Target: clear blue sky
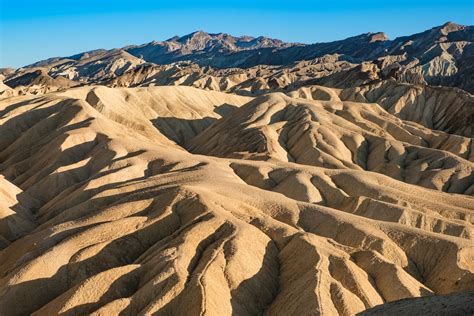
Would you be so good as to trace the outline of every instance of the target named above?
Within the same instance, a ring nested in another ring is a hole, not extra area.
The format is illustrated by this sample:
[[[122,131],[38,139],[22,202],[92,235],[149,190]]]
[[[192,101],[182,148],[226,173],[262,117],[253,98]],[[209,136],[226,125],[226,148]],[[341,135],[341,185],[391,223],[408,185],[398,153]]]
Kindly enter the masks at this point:
[[[93,49],[120,47],[131,44],[140,44],[154,40],[163,40],[176,35],[184,35],[197,30],[212,32],[226,32],[235,35],[264,35],[288,41],[310,43],[335,40],[371,31],[383,31],[392,38],[417,32],[451,21],[461,24],[474,25],[474,0],[452,0],[446,1],[432,0],[362,1],[353,0],[325,1],[293,0],[250,0],[228,1],[132,0],[0,0],[0,67],[18,67],[53,56],[66,56]]]

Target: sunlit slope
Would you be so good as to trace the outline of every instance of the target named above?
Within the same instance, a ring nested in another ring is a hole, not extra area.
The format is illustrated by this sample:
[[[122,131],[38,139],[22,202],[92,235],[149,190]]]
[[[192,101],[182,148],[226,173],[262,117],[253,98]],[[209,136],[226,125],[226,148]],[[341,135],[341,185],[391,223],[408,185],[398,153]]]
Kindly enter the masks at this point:
[[[77,89],[60,94],[11,98],[0,101],[0,171],[5,179],[0,180],[0,196],[5,196],[6,206],[28,222],[7,223],[15,234],[1,232],[0,269],[0,310],[7,315],[98,314],[256,314],[338,314],[351,315],[383,303],[406,298],[473,290],[474,274],[472,238],[473,190],[465,179],[473,179],[469,139],[431,131],[416,124],[400,121],[375,104],[295,99],[279,93],[252,100],[193,89],[170,88],[153,90]],[[164,117],[177,117],[184,126],[196,126],[185,121],[213,117],[206,126],[176,135],[166,133],[157,121]],[[229,136],[220,140],[216,130]],[[215,111],[227,103],[226,112]],[[424,163],[439,166],[431,171]]]
[[[403,121],[389,114],[376,104],[333,101],[320,101],[291,98],[280,93],[260,97],[234,111],[232,115],[216,122],[190,142],[188,148],[191,152],[222,157],[264,160],[274,160],[334,169],[364,170],[381,173],[401,181],[447,192],[474,194],[474,177],[473,170],[474,164],[473,139],[430,130],[412,122]]]

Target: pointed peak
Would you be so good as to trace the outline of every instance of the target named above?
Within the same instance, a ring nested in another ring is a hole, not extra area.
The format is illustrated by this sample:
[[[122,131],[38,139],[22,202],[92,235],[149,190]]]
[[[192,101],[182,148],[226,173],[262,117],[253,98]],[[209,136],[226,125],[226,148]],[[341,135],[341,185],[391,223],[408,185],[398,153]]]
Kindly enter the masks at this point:
[[[449,21],[445,23],[441,26],[442,28],[447,27],[462,27],[462,25]]]
[[[375,33],[369,33],[370,43],[375,42],[381,41],[385,41],[389,40],[388,36],[383,32],[377,32]]]
[[[372,33],[374,32],[368,32],[341,40],[342,41],[352,41],[356,40],[357,41],[366,41],[370,43],[375,42],[381,41],[385,41],[389,40],[388,36],[383,32],[378,32]]]
[[[196,31],[178,38],[178,39],[175,40],[178,42],[185,42],[189,40],[199,39],[206,38],[210,37],[210,34],[201,30],[197,30],[199,31]]]
[[[209,35],[208,33],[202,30],[198,30],[196,31],[189,34],[191,35]]]
[[[204,31],[200,30],[196,31],[182,37],[195,37],[206,36],[210,36],[210,34]]]
[[[465,28],[464,27],[464,26],[449,21],[442,25],[438,27],[442,32],[447,34],[448,33],[458,31]]]
[[[238,40],[243,42],[247,42],[251,41],[255,39],[255,37],[246,35],[244,35],[239,37],[238,36]]]
[[[166,40],[167,42],[170,41],[176,41],[180,39],[181,38],[177,35],[174,36]]]

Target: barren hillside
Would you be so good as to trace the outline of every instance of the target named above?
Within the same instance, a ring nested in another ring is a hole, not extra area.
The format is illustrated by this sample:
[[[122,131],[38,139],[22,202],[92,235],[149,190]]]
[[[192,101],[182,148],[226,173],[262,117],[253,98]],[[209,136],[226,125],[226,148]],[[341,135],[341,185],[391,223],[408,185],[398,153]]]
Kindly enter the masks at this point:
[[[123,89],[81,88],[36,97],[26,96],[1,100],[1,167],[5,211],[2,215],[0,265],[0,308],[6,315],[67,313],[72,314],[160,313],[255,314],[336,314],[353,314],[380,304],[406,298],[473,290],[472,239],[473,192],[471,139],[428,130],[423,126],[397,119],[375,104],[300,99],[277,93],[253,99],[183,87]]]

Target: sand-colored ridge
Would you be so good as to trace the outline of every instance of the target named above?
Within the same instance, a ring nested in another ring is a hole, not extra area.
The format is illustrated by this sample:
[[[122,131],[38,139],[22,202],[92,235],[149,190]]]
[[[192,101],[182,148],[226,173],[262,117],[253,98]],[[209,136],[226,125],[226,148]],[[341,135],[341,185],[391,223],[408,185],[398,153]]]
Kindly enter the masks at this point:
[[[432,129],[440,130],[472,138],[474,137],[473,123],[474,121],[474,99],[473,95],[462,90],[443,87],[435,87],[420,85],[412,85],[399,83],[389,80],[370,85],[346,89],[340,95],[341,99],[362,102],[372,102],[377,103],[381,106],[388,112],[402,119],[416,122]]]
[[[130,126],[135,130],[141,130],[147,134],[156,134],[156,129],[171,141],[183,146],[185,142],[198,134],[216,120],[229,113],[236,108],[248,102],[252,98],[213,91],[204,91],[185,86],[173,87],[162,86],[158,87],[123,89],[117,88],[113,89],[102,86],[95,87],[83,87],[69,90],[61,94],[62,96],[83,100],[88,103],[103,115],[121,124]],[[140,122],[139,126],[135,125]]]
[[[91,85],[39,96],[20,96],[0,100],[0,196],[4,210],[0,217],[0,310],[4,315],[106,314],[272,314],[353,315],[387,302],[474,290],[472,139],[439,131],[395,117],[378,104],[342,101],[335,89],[311,88],[286,94],[275,93],[253,98],[187,87],[110,88]]]
[[[377,172],[388,175],[398,180],[439,190],[456,193],[472,192],[474,157],[472,139],[443,133],[432,133],[422,127],[412,123],[402,121],[390,115],[376,104],[372,104],[334,101],[317,101],[290,98],[283,94],[274,93],[260,97],[233,112],[232,116],[217,121],[206,130],[188,143],[188,148],[191,152],[222,157],[264,160],[272,159],[327,168],[362,170]]]

